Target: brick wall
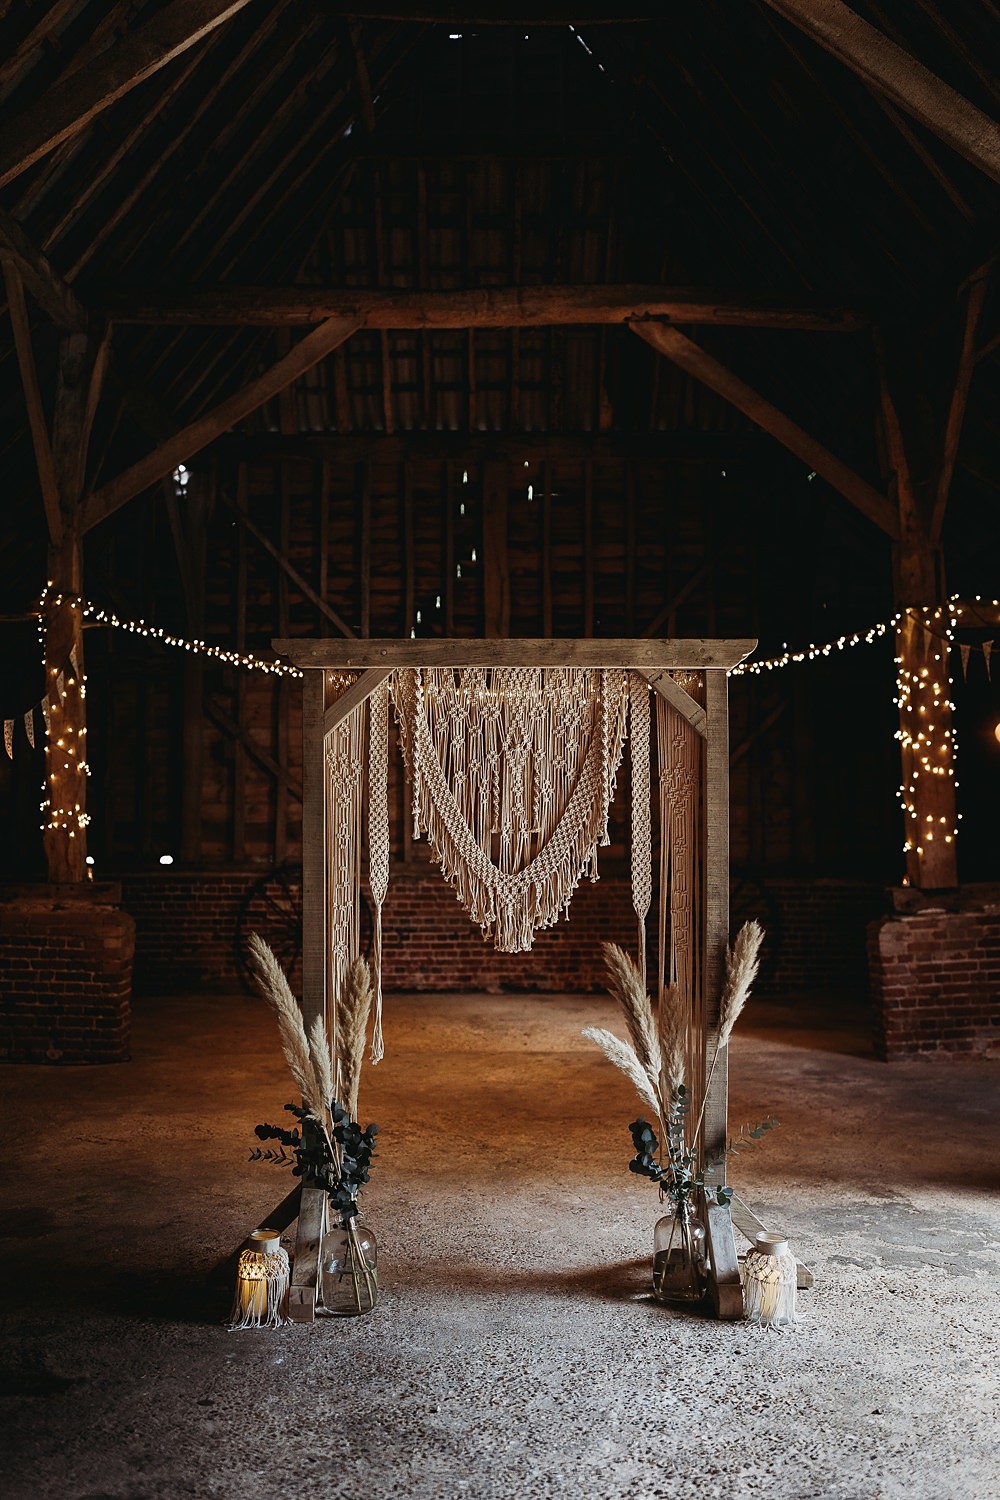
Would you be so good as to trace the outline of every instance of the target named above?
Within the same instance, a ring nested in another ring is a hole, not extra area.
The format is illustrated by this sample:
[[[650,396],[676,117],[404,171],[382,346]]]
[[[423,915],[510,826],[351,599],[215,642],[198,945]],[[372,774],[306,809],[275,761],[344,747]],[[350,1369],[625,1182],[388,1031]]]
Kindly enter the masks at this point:
[[[384,984],[388,990],[593,991],[603,987],[600,945],[609,938],[631,947],[636,938],[628,877],[609,867],[595,885],[583,880],[572,902],[569,919],[539,934],[530,955],[501,955],[481,938],[438,873],[426,865],[394,866],[384,915],[385,951]],[[124,901],[137,922],[136,989],[141,991],[231,987],[240,981],[236,942],[241,910],[260,873],[224,871],[170,871],[124,876]],[[769,936],[758,993],[800,993],[807,990],[866,991],[865,930],[882,905],[882,889],[866,883],[785,878],[740,891],[735,917],[759,916]],[[299,889],[273,884],[243,913],[243,930],[260,929],[280,955],[300,903]],[[650,962],[655,953],[654,914],[649,923]],[[290,976],[294,988],[301,982],[297,965]]]
[[[132,917],[111,903],[31,896],[4,900],[0,907],[0,1059],[19,1062],[103,1063],[128,1061],[135,926]]]
[[[877,1054],[889,1061],[923,1054],[940,1053],[971,1056],[1000,1056],[1000,889],[970,887],[939,905],[928,899],[919,910],[882,917],[868,929]]]

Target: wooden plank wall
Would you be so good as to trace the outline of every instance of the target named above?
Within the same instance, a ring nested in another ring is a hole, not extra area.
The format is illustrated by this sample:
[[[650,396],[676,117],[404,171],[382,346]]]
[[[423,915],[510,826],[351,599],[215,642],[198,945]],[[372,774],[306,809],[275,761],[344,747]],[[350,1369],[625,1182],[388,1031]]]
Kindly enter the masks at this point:
[[[508,445],[467,458],[404,454],[338,459],[334,446],[249,462],[220,457],[209,475],[205,618],[206,639],[264,653],[275,634],[482,635],[498,599],[509,598],[509,633],[516,635],[768,635],[798,614],[807,630],[815,528],[787,524],[787,503],[757,465],[700,457],[571,457],[532,450],[527,459]],[[732,697],[733,851],[736,862],[774,868],[832,867],[850,873],[892,836],[878,808],[879,751],[871,750],[873,786],[858,793],[825,733],[826,692],[858,695],[857,672],[862,666],[862,701],[875,712],[891,695],[877,668],[855,656],[835,663],[734,685]],[[95,812],[92,845],[102,861],[147,864],[163,853],[180,853],[182,657],[146,642],[103,634],[87,644],[91,670]],[[270,678],[208,664],[205,668],[201,802],[201,858],[208,863],[260,864],[299,856],[301,836],[300,694]],[[94,550],[88,585],[102,603],[183,629],[166,522],[156,502],[124,514]],[[495,488],[506,472],[506,524],[484,525],[484,478]],[[394,789],[395,848],[406,846],[401,790]],[[127,578],[141,580],[143,603],[127,598]]]

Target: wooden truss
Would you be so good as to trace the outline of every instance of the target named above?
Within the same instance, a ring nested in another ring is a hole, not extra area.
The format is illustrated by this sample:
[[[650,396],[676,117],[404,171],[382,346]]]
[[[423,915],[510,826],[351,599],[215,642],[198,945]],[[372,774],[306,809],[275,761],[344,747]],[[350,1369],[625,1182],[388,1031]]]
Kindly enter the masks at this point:
[[[279,654],[303,669],[303,1007],[306,1026],[326,1012],[328,973],[326,890],[326,742],[331,730],[364,701],[394,669],[436,666],[604,667],[636,671],[691,724],[703,741],[700,927],[694,938],[700,946],[699,985],[695,1014],[705,1017],[699,1047],[706,1081],[705,1059],[714,1056],[728,932],[729,811],[728,806],[728,670],[744,659],[757,644],[751,640],[597,640],[509,639],[331,640],[279,639],[272,643]],[[316,1308],[316,1291],[325,1194],[305,1187],[290,1195],[270,1217],[271,1227],[283,1228],[299,1215],[289,1310],[294,1321],[313,1321]],[[732,1211],[711,1202],[703,1204],[710,1251],[710,1295],[717,1316],[729,1319],[742,1317],[742,1294],[732,1223],[751,1236],[759,1222],[738,1203]],[[724,1051],[712,1078],[705,1111],[703,1143],[707,1160],[724,1150],[728,1135],[728,1067]],[[678,671],[699,672],[704,682],[704,706],[667,674]],[[712,1189],[725,1181],[725,1154],[705,1172]],[[343,673],[353,671],[360,675],[345,688]]]

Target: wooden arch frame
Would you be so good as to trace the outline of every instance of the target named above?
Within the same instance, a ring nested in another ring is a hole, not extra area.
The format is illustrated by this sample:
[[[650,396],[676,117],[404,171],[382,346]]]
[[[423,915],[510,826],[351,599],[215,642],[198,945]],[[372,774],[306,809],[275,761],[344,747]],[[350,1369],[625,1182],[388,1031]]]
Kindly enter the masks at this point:
[[[274,639],[274,651],[303,670],[303,1008],[306,1027],[327,1010],[326,861],[326,746],[329,733],[396,669],[426,667],[565,667],[621,669],[637,672],[691,724],[703,741],[702,896],[697,941],[701,946],[701,1013],[705,1018],[702,1059],[714,1056],[728,931],[729,817],[728,672],[754,650],[755,640],[417,639],[314,640]],[[288,1314],[296,1321],[313,1321],[325,1194],[303,1187],[299,1196],[289,1195],[285,1223],[297,1212],[299,1221]],[[710,1293],[717,1316],[729,1319],[742,1317],[742,1293],[730,1210],[707,1200],[703,1206],[710,1251]],[[705,1108],[702,1143],[706,1158],[713,1158],[728,1139],[728,1058],[724,1050],[714,1070]],[[704,708],[667,674],[686,670],[704,674]],[[725,1182],[725,1156],[705,1170],[712,1187]],[[360,674],[345,689],[342,673]]]

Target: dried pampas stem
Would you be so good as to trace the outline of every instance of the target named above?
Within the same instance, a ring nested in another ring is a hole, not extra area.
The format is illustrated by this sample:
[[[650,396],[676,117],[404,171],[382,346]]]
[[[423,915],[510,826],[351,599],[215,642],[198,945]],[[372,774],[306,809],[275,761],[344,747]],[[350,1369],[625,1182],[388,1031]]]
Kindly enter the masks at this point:
[[[299,1006],[272,950],[258,934],[254,933],[248,939],[252,973],[257,989],[276,1017],[283,1052],[294,1080],[302,1096],[304,1106],[311,1111],[321,1110],[323,1105],[323,1088],[317,1077]]]
[[[727,1045],[736,1022],[745,1005],[759,968],[759,952],[764,936],[763,930],[758,922],[750,920],[740,929],[731,948],[727,947],[726,958],[726,976],[720,1008],[719,1048]]]
[[[640,1097],[654,1112],[658,1118],[663,1118],[658,1094],[633,1048],[612,1033],[602,1028],[583,1028],[582,1035],[593,1041],[602,1050],[609,1060],[631,1080]]]
[[[317,1015],[313,1022],[309,1032],[309,1046],[317,1081],[323,1092],[323,1103],[328,1107],[337,1095],[333,1078],[332,1057],[324,1017]]]
[[[679,987],[673,984],[665,988],[661,997],[658,1016],[661,1059],[660,1092],[664,1101],[674,1098],[685,1080],[685,1060],[687,1033],[687,1020]]]
[[[726,949],[726,973],[720,1005],[719,1036],[706,1082],[705,1091],[697,1126],[692,1139],[692,1150],[697,1141],[704,1118],[709,1092],[719,1058],[724,1048],[728,1046],[733,1029],[749,997],[751,987],[759,968],[759,952],[765,932],[757,921],[752,919],[741,928],[732,945]]]
[[[336,1006],[339,1082],[343,1103],[353,1121],[357,1117],[358,1096],[368,1023],[372,1000],[372,982],[369,967],[363,958],[355,957],[348,970]]]
[[[661,1045],[657,1022],[639,969],[620,947],[606,942],[603,946],[605,962],[610,978],[610,990],[622,1012],[635,1054],[654,1091],[659,1091],[662,1068]]]

